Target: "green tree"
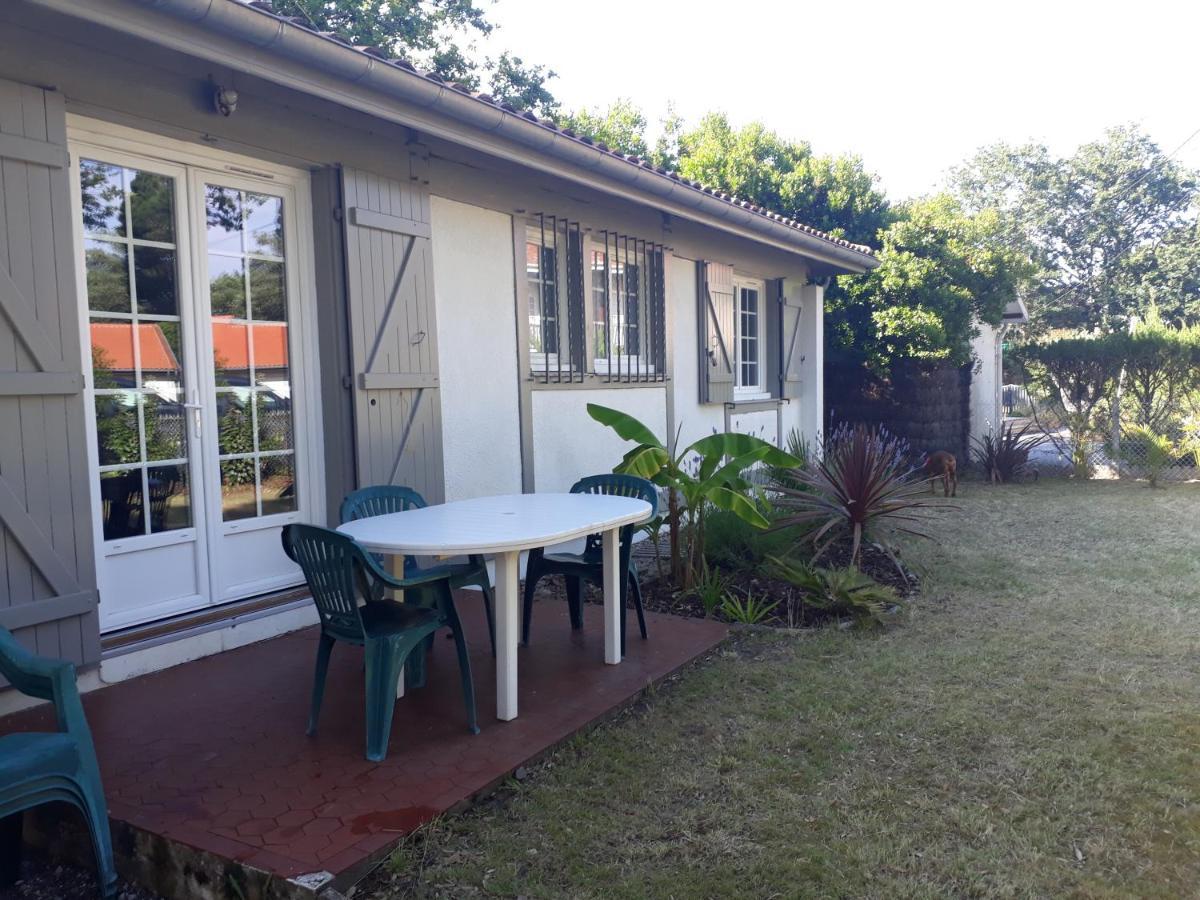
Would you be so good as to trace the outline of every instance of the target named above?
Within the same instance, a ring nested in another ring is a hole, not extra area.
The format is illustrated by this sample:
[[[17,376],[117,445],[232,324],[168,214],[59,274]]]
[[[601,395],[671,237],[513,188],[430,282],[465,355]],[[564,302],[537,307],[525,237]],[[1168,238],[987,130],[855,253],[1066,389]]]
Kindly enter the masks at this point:
[[[1006,305],[1019,296],[1033,269],[1027,257],[1004,242],[1005,219],[993,209],[969,215],[951,195],[943,194],[906,203],[896,210],[897,220],[880,234],[880,266],[866,275],[841,279],[842,291],[832,299],[827,315],[827,337],[834,353],[865,363],[883,375],[896,359],[946,360],[959,365],[970,360],[970,340],[978,333],[977,323],[999,324]]]
[[[1170,229],[1156,243],[1141,247],[1132,255],[1124,287],[1135,297],[1138,311],[1144,317],[1149,316],[1151,309],[1166,322],[1178,326],[1200,324],[1200,223],[1191,221]]]
[[[359,46],[372,46],[430,69],[442,77],[478,90],[484,85],[483,74],[488,75],[488,90],[494,98],[542,115],[553,115],[559,106],[547,84],[556,76],[544,66],[529,65],[509,52],[480,63],[473,58],[473,40],[492,34],[495,26],[488,19],[486,11],[473,0],[274,0],[274,8],[279,14],[300,19],[317,30],[334,32],[346,41]]]
[[[601,141],[611,148],[625,154],[632,154],[644,159],[651,159],[647,141],[647,120],[641,109],[628,99],[618,98],[605,111],[598,108],[579,110],[561,117],[558,124],[595,140]]]
[[[1041,266],[1034,306],[1045,327],[1092,332],[1122,330],[1151,299],[1141,287],[1143,273],[1155,263],[1154,249],[1165,242],[1177,252],[1196,220],[1197,176],[1174,161],[1134,125],[1110,129],[1100,140],[1083,145],[1069,157],[1055,158],[1044,145],[1016,147],[1001,144],[985,149],[952,176],[952,185],[969,210],[995,209],[1003,213],[1010,224],[1007,241],[1027,247]],[[1172,291],[1186,284],[1188,271],[1194,278],[1196,265],[1180,260],[1179,278],[1165,282]]]
[[[1136,323],[1129,334],[1121,337],[1124,346],[1123,413],[1138,426],[1163,435],[1178,429],[1185,411],[1186,400],[1200,389],[1200,327],[1173,328],[1162,320],[1155,308],[1151,307],[1144,320]]]
[[[533,111],[537,115],[553,118],[559,110],[559,103],[547,85],[556,75],[553,71],[541,65],[527,64],[520,57],[504,52],[496,59],[487,62],[486,67],[490,75],[490,93],[496,100],[508,103],[520,109]]]
[[[1090,458],[1092,444],[1100,441],[1109,418],[1109,408],[1125,362],[1126,336],[1121,333],[1092,337],[1063,337],[1022,347],[1019,355],[1025,370],[1047,401],[1049,409],[1069,432],[1069,441],[1064,441],[1052,432],[1049,438],[1057,449],[1071,458],[1077,477],[1089,478],[1092,470]]]
[[[789,141],[759,122],[735,129],[723,113],[708,113],[694,129],[680,130],[677,137],[680,174],[851,241],[873,243],[879,230],[891,221],[888,199],[876,186],[876,177],[865,170],[861,159],[855,156],[814,156],[809,143]]]

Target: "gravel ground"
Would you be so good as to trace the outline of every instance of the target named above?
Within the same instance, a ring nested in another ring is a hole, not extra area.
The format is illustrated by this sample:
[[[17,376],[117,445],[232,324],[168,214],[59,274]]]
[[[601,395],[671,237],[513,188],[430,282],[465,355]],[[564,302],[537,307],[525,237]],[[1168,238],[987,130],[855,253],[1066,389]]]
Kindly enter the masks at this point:
[[[9,888],[0,888],[0,900],[93,900],[97,897],[94,871],[35,858],[22,861],[22,878]],[[117,900],[164,900],[157,895],[143,889],[121,882],[118,887]]]

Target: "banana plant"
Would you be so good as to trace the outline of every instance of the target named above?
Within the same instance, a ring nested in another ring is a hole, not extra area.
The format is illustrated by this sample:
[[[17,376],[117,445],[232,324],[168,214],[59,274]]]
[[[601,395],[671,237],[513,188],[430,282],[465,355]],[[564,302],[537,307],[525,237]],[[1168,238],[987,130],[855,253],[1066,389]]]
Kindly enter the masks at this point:
[[[765,530],[769,525],[764,500],[743,474],[754,465],[796,467],[802,463],[796,457],[755,436],[734,432],[712,433],[680,449],[680,430],[666,442],[659,439],[648,426],[626,413],[598,404],[588,404],[587,411],[594,420],[614,430],[619,437],[634,444],[614,471],[644,477],[667,491],[670,532],[672,576],[681,588],[690,590],[701,570],[706,510],[711,506],[730,511],[748,523]]]

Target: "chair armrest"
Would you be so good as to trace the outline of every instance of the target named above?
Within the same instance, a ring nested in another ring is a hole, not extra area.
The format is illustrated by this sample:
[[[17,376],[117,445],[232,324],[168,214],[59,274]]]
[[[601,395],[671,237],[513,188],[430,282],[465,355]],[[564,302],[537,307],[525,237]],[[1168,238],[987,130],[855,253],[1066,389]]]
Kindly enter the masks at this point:
[[[418,569],[415,574],[408,577],[398,579],[386,571],[371,554],[364,554],[366,565],[375,579],[390,588],[402,590],[406,588],[421,586],[447,580],[450,576],[445,572],[435,572],[422,575]]]
[[[75,690],[74,665],[68,661],[37,656],[27,650],[6,630],[0,629],[0,672],[20,694],[57,702],[68,684],[71,690]]]

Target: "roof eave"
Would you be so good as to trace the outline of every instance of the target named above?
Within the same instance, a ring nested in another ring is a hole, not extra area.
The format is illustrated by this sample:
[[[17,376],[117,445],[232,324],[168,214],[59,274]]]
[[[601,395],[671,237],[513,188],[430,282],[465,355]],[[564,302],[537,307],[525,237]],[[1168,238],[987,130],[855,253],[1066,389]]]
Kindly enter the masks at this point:
[[[727,230],[809,257],[830,272],[860,273],[877,267],[880,261],[866,248],[853,244],[651,166],[648,162],[628,158],[536,119],[416,71],[401,62],[382,59],[368,49],[358,48],[237,0],[135,0],[139,3],[320,71],[354,87],[382,93],[423,110],[429,110],[484,133],[509,140],[527,150],[556,160],[582,173],[599,175],[626,188],[632,199]],[[31,0],[72,16],[89,18],[149,40],[173,46],[176,36],[105,14],[103,10],[69,0]],[[191,44],[175,48],[195,54],[203,49]],[[297,90],[312,93],[305,84],[285,82]],[[261,76],[272,78],[271,71],[255,71]],[[601,183],[597,189],[613,192]],[[242,60],[226,60],[233,66]],[[273,80],[283,82],[276,72]]]

